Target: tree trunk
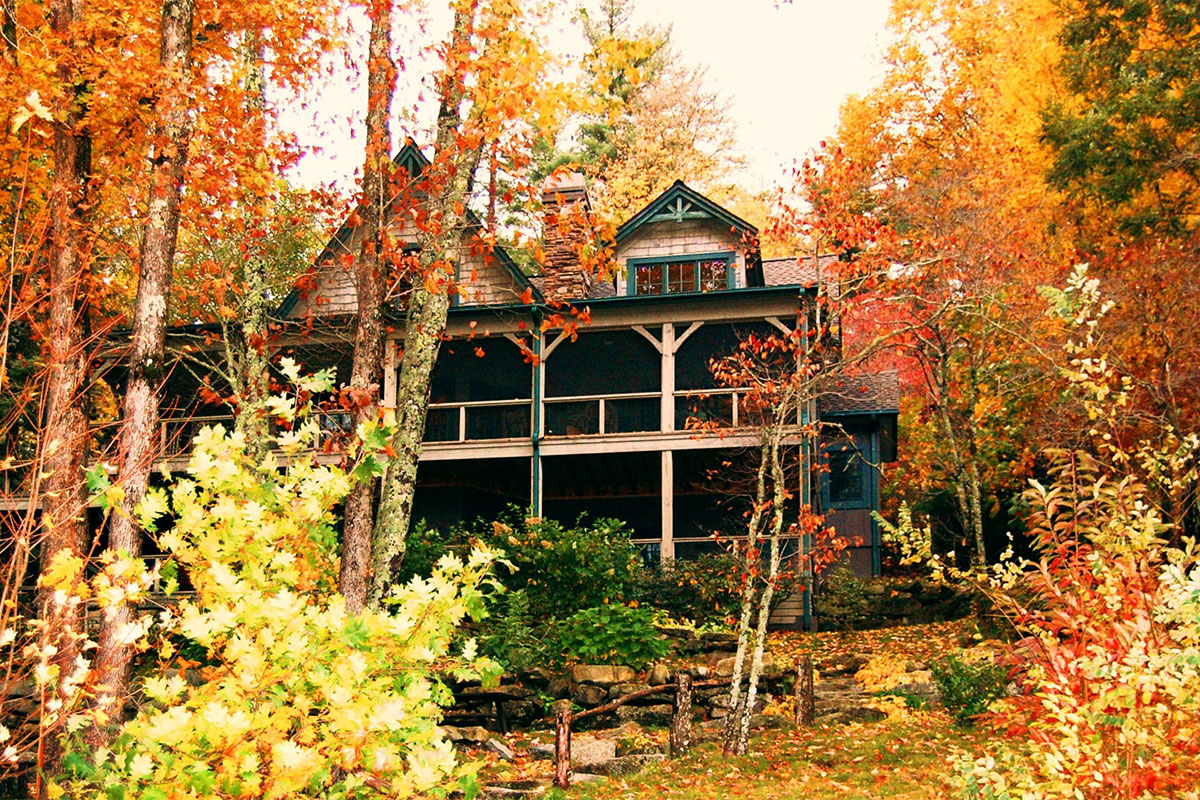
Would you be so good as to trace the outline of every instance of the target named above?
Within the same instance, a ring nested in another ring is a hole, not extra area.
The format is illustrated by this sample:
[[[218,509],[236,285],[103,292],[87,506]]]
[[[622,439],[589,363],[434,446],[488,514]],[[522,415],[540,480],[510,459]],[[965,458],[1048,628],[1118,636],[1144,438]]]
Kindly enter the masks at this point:
[[[393,440],[394,457],[385,470],[383,481],[383,493],[376,522],[376,536],[372,549],[372,577],[369,602],[376,606],[391,587],[393,577],[403,558],[411,517],[429,399],[431,377],[445,329],[450,299],[445,291],[430,291],[423,287],[414,287],[411,297],[397,391],[396,419],[398,428]]]
[[[351,386],[367,394],[356,415],[358,423],[374,419],[378,408],[378,383],[383,367],[383,307],[386,277],[383,254],[387,223],[386,213],[391,194],[391,138],[388,118],[395,84],[395,65],[391,55],[391,0],[373,0],[371,7],[371,29],[369,42],[367,132],[363,178],[362,225],[362,244],[355,269],[357,312]],[[349,611],[356,613],[366,607],[368,580],[368,562],[372,548],[375,484],[367,481],[357,483],[347,498],[339,585]]]
[[[735,751],[738,756],[747,753],[750,726],[757,697],[758,684],[762,669],[767,630],[775,585],[778,579],[781,557],[780,539],[783,529],[783,512],[786,499],[786,490],[780,452],[782,441],[777,429],[772,428],[770,432],[763,432],[769,442],[768,453],[772,485],[772,513],[770,533],[770,548],[768,572],[759,602],[755,644],[747,686],[745,701],[740,709]]]
[[[724,756],[732,755],[736,752],[738,721],[742,700],[742,683],[746,656],[750,646],[750,622],[752,618],[755,592],[755,582],[758,569],[756,549],[758,528],[761,524],[766,494],[767,458],[768,445],[765,438],[760,448],[760,460],[757,472],[754,509],[748,529],[747,550],[745,558],[746,574],[742,595],[738,627],[738,645],[731,680],[729,700],[729,712],[724,729],[723,748]]]
[[[88,427],[82,404],[88,365],[85,323],[88,289],[84,222],[89,208],[88,185],[91,178],[91,143],[85,120],[88,87],[67,61],[59,61],[56,76],[68,98],[56,117],[52,155],[54,172],[51,202],[48,319],[44,342],[46,385],[45,425],[36,463],[35,481],[44,476],[41,553],[43,571],[63,550],[83,558],[87,542],[86,491],[83,475]],[[43,633],[43,645],[58,648],[52,662],[59,667],[58,685],[54,690],[61,701],[68,702],[64,684],[75,670],[83,624],[83,604],[65,605],[55,600],[56,591],[46,588],[38,595],[41,615],[47,626]],[[51,5],[52,29],[59,39],[69,41],[83,14],[82,0],[53,0]],[[44,716],[38,768],[48,773],[58,772],[62,753],[52,722]],[[39,781],[38,792],[45,792],[45,786]]]
[[[240,334],[237,338],[238,353],[231,355],[229,367],[234,378],[237,401],[234,428],[245,436],[247,454],[257,463],[270,451],[270,419],[268,414],[270,351],[270,304],[265,259],[258,245],[254,243],[248,253],[243,270],[244,284],[240,306],[241,311]],[[263,116],[265,107],[262,41],[256,31],[248,34],[244,51],[247,73],[245,82],[246,102],[256,143],[267,146]],[[247,213],[266,213],[256,197],[247,197]]]
[[[372,572],[369,602],[376,605],[387,594],[404,554],[411,517],[429,399],[430,380],[446,326],[452,288],[451,272],[463,250],[465,208],[469,199],[471,179],[480,162],[483,142],[469,148],[460,141],[461,113],[464,98],[462,81],[452,74],[444,74],[441,81],[434,163],[429,169],[446,173],[435,177],[443,188],[436,200],[433,217],[437,220],[437,229],[423,243],[420,274],[415,279],[407,312],[404,348],[397,387],[396,409],[397,429],[392,444],[396,454],[386,468],[371,554]],[[466,4],[456,4],[449,54],[464,52],[474,27],[473,8]]]
[[[161,21],[161,63],[165,71],[150,156],[152,168],[140,263],[140,271],[132,327],[128,383],[124,399],[121,435],[121,465],[117,480],[125,491],[121,512],[113,515],[109,529],[109,550],[136,559],[140,557],[142,533],[135,517],[136,507],[145,496],[157,451],[159,410],[158,388],[163,374],[168,302],[179,222],[179,204],[191,133],[187,92],[191,65],[193,0],[164,0]],[[96,662],[96,694],[92,705],[96,717],[87,739],[93,747],[106,746],[114,733],[128,692],[132,650],[120,637],[122,629],[132,621],[136,609],[122,603],[106,616],[100,634]]]

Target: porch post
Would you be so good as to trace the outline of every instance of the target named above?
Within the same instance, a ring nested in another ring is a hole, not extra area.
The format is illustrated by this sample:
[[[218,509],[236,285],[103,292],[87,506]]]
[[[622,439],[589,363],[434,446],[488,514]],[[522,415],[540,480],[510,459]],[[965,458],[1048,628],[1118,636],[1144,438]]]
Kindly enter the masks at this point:
[[[543,429],[545,374],[542,358],[542,336],[533,336],[532,347],[534,355],[532,367],[531,441],[532,451],[531,464],[530,510],[533,516],[538,517],[542,516],[543,500],[542,459],[540,453],[540,441]]]
[[[673,452],[669,450],[662,450],[661,455],[661,528],[660,561],[668,561],[674,559],[675,555],[673,535],[674,499],[673,494],[674,478],[673,471]]]
[[[393,339],[385,339],[384,348],[384,365],[382,406],[395,409],[396,405],[397,389],[397,341]]]
[[[667,432],[674,430],[675,415],[674,410],[675,372],[674,368],[675,344],[675,329],[673,323],[663,323],[662,328],[661,353],[661,392],[660,415],[660,431]]]

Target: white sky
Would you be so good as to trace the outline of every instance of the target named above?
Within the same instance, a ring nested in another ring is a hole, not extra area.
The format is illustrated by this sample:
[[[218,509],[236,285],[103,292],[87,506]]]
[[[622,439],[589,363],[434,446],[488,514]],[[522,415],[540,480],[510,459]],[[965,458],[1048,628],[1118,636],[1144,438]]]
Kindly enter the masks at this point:
[[[674,45],[684,63],[708,66],[709,85],[730,101],[739,147],[749,166],[741,182],[750,190],[767,189],[780,183],[788,166],[804,157],[836,129],[839,107],[847,95],[866,91],[882,70],[881,59],[889,0],[798,0],[780,5],[773,0],[639,0],[634,21],[671,26]],[[284,125],[298,133],[304,145],[321,145],[322,152],[306,157],[295,175],[304,184],[332,182],[348,189],[362,160],[361,120],[364,92],[361,79],[339,68],[331,79],[315,87],[310,105],[285,110]],[[551,45],[569,52],[582,47],[582,37],[563,22],[552,35]],[[409,74],[418,72],[416,59],[407,65]],[[564,19],[576,3],[564,4]],[[416,95],[402,88],[401,97]]]

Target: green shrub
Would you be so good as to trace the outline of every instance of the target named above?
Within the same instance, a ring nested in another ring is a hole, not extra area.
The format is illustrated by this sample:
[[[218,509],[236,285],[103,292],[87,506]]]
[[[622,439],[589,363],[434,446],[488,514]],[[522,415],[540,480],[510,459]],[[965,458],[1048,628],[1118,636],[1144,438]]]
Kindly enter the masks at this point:
[[[960,655],[952,654],[931,665],[932,676],[939,690],[943,705],[959,724],[969,725],[973,718],[987,710],[991,702],[1005,695],[1009,681],[1007,668],[990,662],[973,662],[965,660]]]
[[[482,624],[478,639],[481,652],[495,660],[509,670],[527,670],[542,663],[545,659],[543,638],[534,633],[540,629],[545,632],[545,626],[536,625],[530,610],[528,597],[522,589],[502,594],[502,599],[495,599],[493,603],[494,609],[491,616]]]
[[[824,628],[851,629],[865,618],[867,607],[866,582],[858,578],[846,567],[840,566],[833,569],[824,577],[814,602],[815,612],[820,623]]]
[[[640,604],[663,610],[676,619],[687,619],[698,625],[716,624],[737,613],[740,606],[741,567],[738,559],[730,554],[705,554],[696,559],[674,561],[655,567],[643,567],[638,574],[636,596]]]
[[[514,569],[498,569],[498,578],[507,591],[524,591],[528,599],[530,615],[535,619],[569,616],[580,609],[635,599],[634,591],[640,563],[628,529],[618,520],[605,519],[568,526],[553,520],[529,517],[514,506],[498,521],[481,520],[443,532],[420,526],[411,534],[401,578],[426,574],[444,552],[468,552],[472,541],[480,542],[504,552],[506,560]],[[493,606],[492,612],[503,611]]]
[[[559,623],[554,633],[556,649],[564,658],[585,663],[620,665],[640,669],[666,656],[670,646],[655,628],[653,613],[646,609],[614,604],[608,604],[582,610]]]

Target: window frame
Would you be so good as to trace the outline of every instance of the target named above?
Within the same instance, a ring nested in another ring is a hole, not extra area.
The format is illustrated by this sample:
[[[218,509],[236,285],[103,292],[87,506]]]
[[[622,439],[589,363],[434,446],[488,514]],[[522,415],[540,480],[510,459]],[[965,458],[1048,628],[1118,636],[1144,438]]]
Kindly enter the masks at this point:
[[[875,507],[874,502],[871,472],[874,468],[870,459],[871,444],[867,441],[864,448],[848,441],[826,445],[823,449],[824,468],[821,478],[822,498],[826,508],[836,510],[871,509]],[[836,454],[849,454],[850,460],[858,459],[859,493],[858,500],[835,500],[833,496],[831,455]]]
[[[635,258],[631,258],[626,261],[626,271],[625,292],[626,296],[675,296],[693,294],[708,294],[700,289],[701,269],[695,269],[694,288],[688,291],[678,292],[665,291],[670,282],[668,266],[674,264],[689,264],[698,265],[703,262],[724,261],[726,271],[726,284],[723,288],[714,290],[718,292],[738,288],[736,264],[736,251],[722,251],[694,254],[686,253],[666,256]],[[638,291],[638,267],[662,265],[662,291],[657,295],[649,295]]]

